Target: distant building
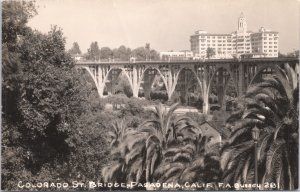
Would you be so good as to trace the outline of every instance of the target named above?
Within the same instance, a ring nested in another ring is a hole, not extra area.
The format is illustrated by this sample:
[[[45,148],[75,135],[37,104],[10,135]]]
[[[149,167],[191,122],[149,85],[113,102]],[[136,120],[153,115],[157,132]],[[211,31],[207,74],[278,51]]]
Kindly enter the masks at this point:
[[[259,31],[259,32],[251,34],[251,39],[252,53],[259,54],[263,54],[267,56],[268,57],[278,57],[278,38],[279,40],[278,32],[267,30],[265,28],[261,27],[261,28]]]
[[[195,56],[199,56],[201,58],[207,58],[211,54],[211,58],[231,58],[242,55],[254,55],[262,57],[278,57],[278,32],[267,30],[262,27],[259,31],[255,33],[247,30],[247,26],[246,19],[242,12],[238,20],[238,29],[230,34],[210,34],[205,31],[201,30],[194,32],[196,33],[190,36],[191,50]],[[213,54],[207,52],[213,50]]]
[[[84,55],[80,54],[76,54],[71,56],[76,60],[74,61],[79,61],[84,59]]]
[[[188,50],[183,50],[185,51],[172,51],[164,52],[160,52],[160,59],[163,60],[188,60],[193,58],[193,52]]]

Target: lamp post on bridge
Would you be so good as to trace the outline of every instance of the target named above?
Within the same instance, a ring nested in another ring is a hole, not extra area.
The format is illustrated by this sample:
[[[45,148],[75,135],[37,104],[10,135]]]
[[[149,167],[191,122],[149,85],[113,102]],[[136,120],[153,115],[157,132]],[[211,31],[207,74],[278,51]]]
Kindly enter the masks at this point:
[[[258,161],[257,156],[257,142],[259,138],[260,130],[258,129],[256,125],[255,125],[253,129],[252,130],[252,138],[254,141],[255,151],[254,149],[255,163],[254,161],[255,165],[254,163],[255,167],[255,184],[258,185],[258,170],[257,166],[258,162],[256,161]],[[258,190],[258,187],[257,188]]]

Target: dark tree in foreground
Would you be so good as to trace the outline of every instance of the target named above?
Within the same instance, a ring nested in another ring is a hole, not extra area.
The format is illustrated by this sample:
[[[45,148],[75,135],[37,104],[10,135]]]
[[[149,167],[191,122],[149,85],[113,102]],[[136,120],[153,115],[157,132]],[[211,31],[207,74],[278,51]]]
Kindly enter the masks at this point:
[[[17,181],[55,181],[59,178],[68,183],[75,178],[82,180],[100,180],[96,172],[100,172],[101,167],[105,160],[105,140],[101,135],[101,131],[105,132],[105,126],[100,122],[107,121],[112,117],[100,113],[101,109],[98,104],[89,100],[94,93],[86,81],[82,79],[83,75],[74,68],[73,60],[65,51],[65,40],[61,30],[54,26],[48,34],[43,34],[26,26],[28,20],[35,12],[34,3],[23,1],[2,1],[3,11],[2,22],[3,26],[2,37],[2,63],[3,67],[2,90],[2,176],[1,185],[4,190],[20,190],[17,186]],[[97,111],[92,111],[98,107]],[[87,118],[86,114],[91,114]]]
[[[293,190],[298,188],[298,147],[299,127],[298,116],[299,112],[298,101],[299,92],[298,75],[298,65],[292,66],[287,64],[283,66],[278,66],[279,73],[251,87],[248,91],[239,110],[228,119],[232,130],[231,136],[223,150],[221,164],[224,171],[223,182],[234,183],[254,183],[254,143],[251,137],[251,131],[254,126],[258,127],[260,131],[260,136],[258,142],[258,177],[259,183],[272,182],[276,183],[276,189],[285,190]]]

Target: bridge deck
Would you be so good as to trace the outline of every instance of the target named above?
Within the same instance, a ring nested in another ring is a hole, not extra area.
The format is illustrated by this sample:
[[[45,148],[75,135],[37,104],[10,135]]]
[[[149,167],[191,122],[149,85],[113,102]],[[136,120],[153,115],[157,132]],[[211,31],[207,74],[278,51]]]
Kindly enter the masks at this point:
[[[100,61],[78,61],[77,60],[76,65],[99,65],[103,64],[103,65],[107,64],[111,65],[112,64],[126,65],[128,64],[132,65],[139,64],[146,64],[144,65],[151,64],[201,64],[207,64],[212,63],[216,64],[229,63],[247,63],[266,62],[270,63],[275,62],[273,63],[280,62],[298,62],[300,58],[247,58],[245,59],[239,59],[241,60],[235,59],[217,59],[197,60],[188,60],[168,61],[164,61],[160,60],[156,61],[136,61],[132,62],[128,61],[104,61],[106,62]]]

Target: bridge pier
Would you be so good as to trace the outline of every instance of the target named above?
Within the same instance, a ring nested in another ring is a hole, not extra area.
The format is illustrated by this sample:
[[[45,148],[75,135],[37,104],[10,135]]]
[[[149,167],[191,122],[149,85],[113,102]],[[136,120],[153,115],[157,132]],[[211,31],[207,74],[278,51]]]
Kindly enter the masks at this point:
[[[139,89],[141,82],[142,77],[143,79],[144,69],[145,71],[145,66],[141,65],[133,65],[131,66],[126,66],[126,71],[128,75],[128,76],[131,86],[133,94],[133,97],[138,98]]]
[[[175,90],[177,84],[180,71],[180,66],[176,65],[170,65],[170,64],[162,68],[161,69],[162,79],[163,79],[166,89],[168,97],[168,100],[170,100]]]
[[[244,94],[245,90],[244,85],[245,87],[245,76],[244,65],[243,63],[239,63],[239,69],[238,84],[238,95],[241,96]]]
[[[132,75],[132,81],[131,85],[132,83],[132,87],[133,97],[139,98],[138,97],[138,93],[139,89],[138,85],[138,81],[137,78],[138,80],[138,75],[137,68],[135,65],[132,70],[133,70]]]
[[[203,67],[203,71],[202,88],[202,92],[203,96],[202,94],[203,102],[203,114],[208,114],[210,113],[209,102],[209,74],[208,67]]]
[[[100,99],[101,98],[103,97],[103,93],[105,85],[105,78],[103,76],[103,72],[104,72],[101,66],[87,66],[83,68],[91,75],[91,76],[94,82],[97,89],[97,91],[99,95]]]

